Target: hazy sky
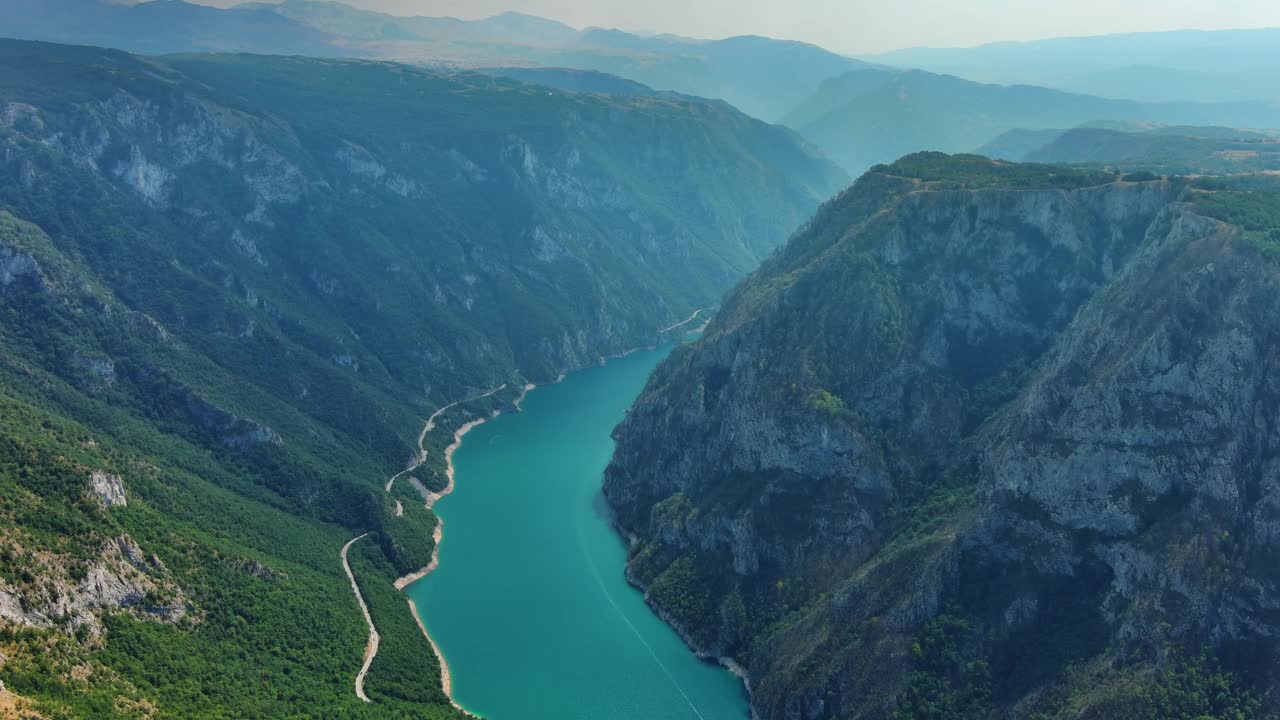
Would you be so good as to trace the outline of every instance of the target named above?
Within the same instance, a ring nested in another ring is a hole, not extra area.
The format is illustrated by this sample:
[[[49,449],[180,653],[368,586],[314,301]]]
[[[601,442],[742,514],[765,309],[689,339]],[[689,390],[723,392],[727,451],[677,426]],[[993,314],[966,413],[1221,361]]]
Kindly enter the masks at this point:
[[[398,14],[442,15],[475,19],[512,9],[559,20],[578,27],[596,26],[655,31],[710,38],[742,34],[756,34],[809,41],[839,52],[862,53],[914,46],[968,46],[994,41],[1192,28],[1209,29],[1280,27],[1280,0],[344,0],[351,5]],[[225,7],[239,0],[196,0]]]

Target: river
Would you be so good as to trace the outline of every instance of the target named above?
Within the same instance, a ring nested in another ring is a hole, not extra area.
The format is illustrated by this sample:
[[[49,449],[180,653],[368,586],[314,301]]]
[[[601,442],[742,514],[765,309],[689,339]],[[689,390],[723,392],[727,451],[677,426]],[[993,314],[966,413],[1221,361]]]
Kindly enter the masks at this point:
[[[610,526],[600,487],[614,445],[610,434],[643,387],[648,374],[670,350],[666,348],[635,353],[530,392],[520,413],[505,414],[472,430],[454,455],[456,490],[434,506],[446,524],[436,572],[406,589],[451,668],[455,701],[488,720],[744,720],[749,716],[743,684],[729,672],[698,660],[673,630],[656,617],[623,576],[627,548]]]

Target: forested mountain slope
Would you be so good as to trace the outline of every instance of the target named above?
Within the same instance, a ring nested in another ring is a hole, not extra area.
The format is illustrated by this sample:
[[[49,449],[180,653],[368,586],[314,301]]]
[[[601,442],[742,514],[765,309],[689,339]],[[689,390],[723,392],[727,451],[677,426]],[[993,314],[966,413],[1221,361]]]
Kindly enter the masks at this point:
[[[699,650],[737,659],[750,674],[754,708],[762,718],[1275,718],[1280,696],[1275,637],[1280,633],[1277,518],[1280,384],[1275,358],[1280,342],[1280,187],[1273,176],[1133,180],[1097,171],[992,162],[982,157],[921,154],[872,169],[732,294],[700,340],[678,350],[658,369],[622,427],[605,488],[622,528],[636,537],[629,573]]]
[[[510,404],[525,385],[659,339],[657,331],[709,304],[761,259],[845,179],[792,134],[748,118],[718,102],[581,95],[481,75],[432,73],[390,64],[239,55],[142,59],[114,51],[4,40],[0,45],[0,529],[0,681],[41,715],[52,717],[450,717],[431,652],[391,581],[428,563],[435,523],[418,492],[444,486],[441,450],[462,421]],[[350,560],[383,641],[364,687],[373,704],[357,701],[352,686],[368,632],[337,557],[344,542],[368,530]],[[418,431],[435,409],[496,387],[504,390],[446,412],[426,437],[427,463],[387,495],[385,481],[417,454]]]
[[[1083,127],[1042,133],[1010,131],[979,150],[980,154],[1009,160],[1077,164],[1106,165],[1127,171],[1149,171],[1167,174],[1232,174],[1280,170],[1280,132],[1247,130],[1219,127],[1175,127],[1135,128]]]

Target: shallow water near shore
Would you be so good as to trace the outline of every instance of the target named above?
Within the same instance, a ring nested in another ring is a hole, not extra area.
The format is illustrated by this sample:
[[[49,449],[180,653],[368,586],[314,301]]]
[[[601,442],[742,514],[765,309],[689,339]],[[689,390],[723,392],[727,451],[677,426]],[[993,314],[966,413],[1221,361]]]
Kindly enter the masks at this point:
[[[749,716],[742,682],[724,669],[698,660],[673,630],[656,617],[624,579],[626,546],[610,525],[600,488],[614,446],[610,434],[641,390],[649,374],[671,348],[638,352],[530,392],[521,412],[501,416],[472,430],[454,455],[456,489],[434,507],[446,523],[436,571],[407,589],[451,668],[454,698],[464,707],[490,720],[744,720]]]

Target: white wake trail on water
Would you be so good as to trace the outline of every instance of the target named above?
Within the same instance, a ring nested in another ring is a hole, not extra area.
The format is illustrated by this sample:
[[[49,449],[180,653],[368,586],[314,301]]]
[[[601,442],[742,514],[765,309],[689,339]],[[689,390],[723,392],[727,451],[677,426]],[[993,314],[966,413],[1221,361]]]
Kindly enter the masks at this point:
[[[598,568],[587,551],[581,518],[576,527],[579,543],[579,548],[586,563],[597,585],[606,598],[610,605],[639,641],[699,720],[706,720],[705,716],[700,712],[691,699],[648,642],[623,611],[609,592]]]

